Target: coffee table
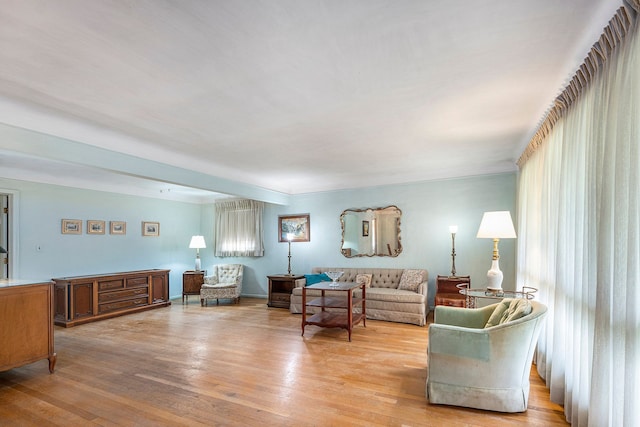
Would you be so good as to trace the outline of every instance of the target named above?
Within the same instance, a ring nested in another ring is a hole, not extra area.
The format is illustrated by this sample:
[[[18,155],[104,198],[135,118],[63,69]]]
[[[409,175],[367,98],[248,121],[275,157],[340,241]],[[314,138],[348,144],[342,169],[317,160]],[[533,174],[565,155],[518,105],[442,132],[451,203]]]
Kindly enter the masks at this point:
[[[330,328],[342,328],[348,330],[348,340],[351,341],[351,334],[354,326],[361,321],[364,327],[366,327],[366,293],[365,284],[349,282],[336,282],[334,287],[330,282],[323,282],[304,287],[302,291],[302,336],[304,336],[305,325],[313,325]],[[308,301],[306,292],[310,289],[322,291],[320,296]],[[306,307],[318,307],[322,310],[307,318]],[[354,297],[354,290],[361,287],[363,297],[359,298]],[[354,307],[361,307],[361,313],[354,313]],[[326,291],[332,291],[332,295],[326,295]],[[335,309],[327,312],[328,308]]]

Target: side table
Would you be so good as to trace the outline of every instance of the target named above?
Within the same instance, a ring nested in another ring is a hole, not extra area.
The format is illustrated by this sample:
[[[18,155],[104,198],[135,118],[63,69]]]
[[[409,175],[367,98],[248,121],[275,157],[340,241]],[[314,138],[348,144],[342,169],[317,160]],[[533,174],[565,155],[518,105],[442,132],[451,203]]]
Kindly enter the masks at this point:
[[[527,286],[522,286],[522,291],[510,291],[506,290],[498,291],[483,289],[472,289],[463,285],[458,285],[459,289],[459,293],[465,296],[467,301],[467,308],[476,308],[478,299],[486,299],[501,300],[505,298],[520,298],[533,299],[537,290],[539,289]]]
[[[185,271],[183,274],[183,282],[182,299],[184,305],[185,297],[188,304],[188,295],[200,295],[200,289],[204,281],[204,277],[206,273],[203,269],[199,271]]]
[[[462,287],[470,288],[470,276],[444,276],[438,275],[436,279],[436,286],[435,305],[442,305],[458,307],[466,307],[466,297],[459,292]]]
[[[322,282],[302,288],[302,336],[304,336],[305,325],[314,325],[329,328],[342,328],[348,330],[348,340],[351,341],[353,327],[360,322],[366,327],[366,287],[364,283],[342,282]],[[307,300],[307,289],[321,290],[321,296],[310,301]],[[307,319],[307,306],[319,308],[321,310]],[[361,289],[362,297],[358,298],[354,297],[353,292],[357,287]],[[332,296],[325,295],[326,291],[333,292]],[[355,312],[354,307],[360,307],[360,312]],[[340,293],[345,294],[344,296],[334,296]],[[330,311],[326,309],[335,309]]]
[[[290,305],[290,299],[292,291],[295,286],[295,281],[304,277],[303,275],[288,275],[275,275],[267,276],[269,281],[268,301],[267,305],[270,307],[286,308],[288,309]]]

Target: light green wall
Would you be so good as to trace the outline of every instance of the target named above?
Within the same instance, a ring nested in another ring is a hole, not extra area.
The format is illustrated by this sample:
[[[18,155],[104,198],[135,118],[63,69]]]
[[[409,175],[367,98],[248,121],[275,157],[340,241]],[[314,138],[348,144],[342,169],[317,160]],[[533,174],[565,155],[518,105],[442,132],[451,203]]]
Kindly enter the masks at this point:
[[[456,269],[458,275],[471,275],[473,286],[484,287],[487,270],[491,267],[492,240],[475,238],[484,211],[510,210],[515,222],[516,173],[446,180],[293,196],[289,206],[267,205],[265,212],[265,256],[261,258],[221,259],[214,258],[212,247],[203,251],[203,267],[222,262],[240,262],[246,265],[244,293],[248,295],[266,295],[268,287],[266,276],[270,274],[282,274],[287,272],[287,243],[279,243],[277,233],[278,215],[287,214],[310,213],[311,237],[310,243],[292,243],[292,272],[299,274],[309,273],[314,266],[344,267],[426,268],[430,274],[430,300],[432,305],[436,274],[449,275],[451,270],[451,237],[448,225],[458,225],[459,230],[456,236]],[[341,234],[340,213],[349,208],[383,207],[394,204],[403,212],[401,224],[403,252],[397,258],[381,257],[345,258],[340,252]],[[505,277],[503,285],[505,289],[515,289],[515,240],[503,240],[500,244],[500,265]],[[208,241],[212,240],[214,207],[210,205],[203,208],[203,232]]]
[[[22,278],[32,280],[47,280],[55,277],[115,272],[154,268],[171,269],[170,280],[170,295],[181,294],[182,272],[186,269],[193,269],[195,253],[188,249],[190,237],[200,232],[201,205],[197,204],[177,202],[19,181],[0,179],[0,189],[18,191],[18,213],[16,233],[17,247],[12,247],[13,256],[17,255],[17,270],[10,274],[12,278]],[[83,235],[61,234],[61,220],[63,219],[83,219]],[[160,221],[160,237],[143,237],[141,231],[141,221]],[[104,235],[86,235],[86,220],[105,220],[107,229]],[[108,229],[110,220],[127,221],[127,235],[110,235]]]
[[[309,273],[313,266],[354,267],[425,268],[430,272],[430,300],[433,304],[434,279],[437,274],[448,275],[451,269],[451,238],[448,227],[454,224],[460,227],[456,239],[456,265],[458,274],[471,274],[473,286],[481,287],[491,263],[492,241],[475,237],[484,210],[509,210],[515,215],[516,174],[501,174],[475,177],[292,196],[290,206],[267,204],[265,210],[265,256],[258,258],[217,258],[213,256],[214,205],[201,205],[9,180],[0,179],[0,189],[9,189],[19,193],[18,252],[20,278],[43,280],[58,276],[90,274],[153,268],[167,268],[172,270],[170,278],[170,296],[175,297],[181,294],[182,272],[193,268],[195,254],[188,246],[191,235],[204,234],[208,247],[200,251],[204,270],[217,263],[243,263],[245,267],[244,295],[266,296],[268,287],[266,275],[287,272],[287,244],[278,242],[277,230],[278,214],[310,213],[311,222],[311,242],[292,244],[292,271],[299,274]],[[340,254],[341,231],[339,217],[343,210],[350,208],[383,207],[396,204],[403,212],[401,225],[403,251],[397,258],[383,257],[346,258]],[[127,221],[127,236],[86,235],[87,219]],[[505,278],[503,286],[507,289],[515,288],[515,241],[504,240],[500,243],[501,265]],[[82,235],[61,235],[62,218],[84,220]],[[160,237],[141,237],[141,221],[157,221],[161,222]]]

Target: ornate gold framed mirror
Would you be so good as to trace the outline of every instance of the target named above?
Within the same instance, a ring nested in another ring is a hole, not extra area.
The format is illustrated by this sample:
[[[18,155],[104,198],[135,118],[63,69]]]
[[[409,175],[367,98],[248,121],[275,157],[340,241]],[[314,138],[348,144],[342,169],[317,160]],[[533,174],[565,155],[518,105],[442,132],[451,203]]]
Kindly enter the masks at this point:
[[[397,257],[402,251],[400,226],[402,211],[394,205],[381,208],[349,209],[342,212],[340,218],[342,229],[341,253],[346,257],[385,256]]]

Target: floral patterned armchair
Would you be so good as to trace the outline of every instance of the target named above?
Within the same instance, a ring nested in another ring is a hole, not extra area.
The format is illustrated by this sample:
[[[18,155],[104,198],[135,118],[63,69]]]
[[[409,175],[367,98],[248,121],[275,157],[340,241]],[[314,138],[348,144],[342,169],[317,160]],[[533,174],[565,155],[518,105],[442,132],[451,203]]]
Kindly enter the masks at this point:
[[[216,303],[219,304],[219,299],[233,299],[235,303],[239,303],[242,288],[243,272],[243,264],[222,264],[214,266],[212,274],[204,277],[204,282],[200,291],[201,306],[207,305],[207,299],[216,299]]]

